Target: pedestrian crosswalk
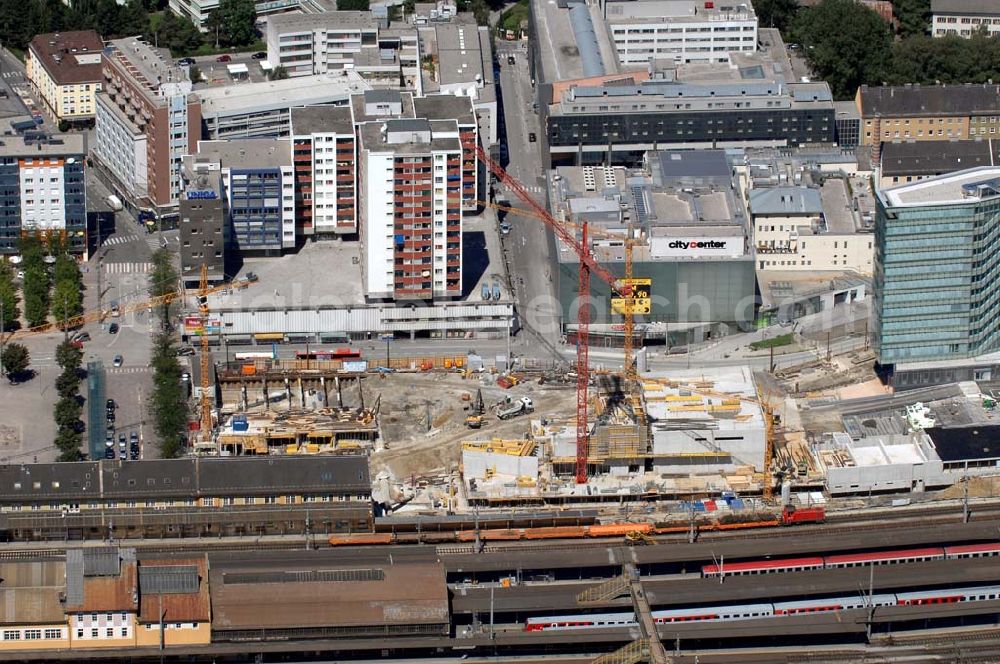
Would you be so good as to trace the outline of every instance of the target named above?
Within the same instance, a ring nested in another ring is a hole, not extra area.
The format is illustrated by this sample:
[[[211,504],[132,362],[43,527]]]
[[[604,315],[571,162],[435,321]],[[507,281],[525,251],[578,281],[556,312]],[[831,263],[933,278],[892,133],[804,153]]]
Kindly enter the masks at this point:
[[[126,235],[119,235],[108,238],[103,241],[103,244],[109,246],[126,244],[136,240],[139,236],[132,234]]]
[[[154,265],[150,262],[104,262],[104,270],[106,274],[148,273]]]
[[[7,79],[14,78],[21,78],[22,74],[17,71],[7,71],[2,74],[3,78]]]
[[[150,371],[150,367],[123,367],[111,368],[106,369],[106,373],[116,375],[145,373]]]

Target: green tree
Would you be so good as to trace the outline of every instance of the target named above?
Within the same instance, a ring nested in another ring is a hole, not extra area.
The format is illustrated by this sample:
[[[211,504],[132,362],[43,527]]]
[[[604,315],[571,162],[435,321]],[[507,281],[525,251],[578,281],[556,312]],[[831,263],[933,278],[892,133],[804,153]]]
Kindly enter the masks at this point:
[[[76,372],[82,366],[83,352],[74,346],[69,342],[64,341],[59,344],[56,349],[55,358],[58,365],[65,370]]]
[[[369,11],[370,7],[369,0],[338,0],[337,5],[337,9],[343,11]]]
[[[149,276],[149,293],[152,298],[162,297],[173,293],[177,290],[179,277],[172,254],[165,248],[160,248],[154,252],[151,258],[152,266]],[[169,329],[170,323],[171,302],[166,301],[159,308],[162,329]]]
[[[289,78],[289,75],[286,68],[280,64],[272,70],[269,76],[270,80],[283,80]]]
[[[151,41],[169,49],[174,56],[188,55],[196,51],[203,42],[203,37],[200,31],[189,18],[178,16],[168,10],[159,16],[159,21],[150,21],[150,27],[146,34]]]
[[[28,350],[24,345],[17,343],[10,343],[5,346],[0,354],[0,363],[2,363],[4,372],[7,374],[9,380],[12,382],[27,370],[30,364],[30,355]]]
[[[893,13],[898,22],[898,32],[903,38],[928,34],[931,22],[931,5],[930,0],[893,0]]]
[[[201,81],[202,75],[200,68],[196,65],[191,65],[189,68],[189,77],[192,83],[197,83]]]
[[[17,289],[14,282],[14,272],[10,265],[5,262],[0,262],[0,308],[2,308],[2,321],[0,321],[0,331],[11,331],[17,327],[20,311],[18,307],[19,300],[17,294]]]
[[[78,461],[81,457],[80,448],[82,441],[82,434],[74,428],[68,427],[59,429],[55,441],[55,446],[60,450],[60,454],[57,460],[61,462]]]
[[[889,68],[892,42],[892,36],[888,27],[878,14],[852,0],[822,0],[820,4],[802,9],[797,15],[792,28],[793,38],[803,45],[809,63],[815,73],[828,82],[835,97],[839,99],[853,98],[859,85],[880,83]]]
[[[179,456],[183,451],[182,442],[186,434],[188,418],[188,403],[186,389],[181,379],[183,371],[176,354],[176,348],[169,332],[163,330],[154,337],[152,363],[154,371],[153,380],[153,390],[150,396],[150,408],[154,423],[154,430],[158,436],[161,458],[173,458]]]
[[[62,327],[65,327],[68,321],[74,317],[82,314],[82,294],[79,287],[68,281],[56,282],[52,295],[52,309],[55,317]]]
[[[54,417],[56,422],[61,429],[75,429],[80,420],[82,408],[76,396],[74,395],[61,398],[55,405],[54,410]]]
[[[218,9],[212,13],[218,15],[217,20],[221,26],[220,37],[221,44],[227,46],[243,46],[253,43],[257,38],[255,23],[257,18],[254,0],[221,0]]]
[[[473,14],[478,25],[483,26],[489,25],[490,11],[490,7],[486,0],[472,0],[470,6]]]
[[[61,398],[75,398],[79,392],[80,379],[75,370],[73,371],[64,371],[57,377],[55,383],[57,391]]]
[[[20,246],[24,276],[23,291],[24,303],[24,315],[29,327],[39,326],[46,322],[49,310],[49,294],[50,282],[49,275],[45,261],[45,247],[37,236],[28,236],[22,239]]]
[[[755,0],[753,7],[757,15],[760,27],[770,27],[777,28],[783,33],[788,29],[799,8],[798,0]]]

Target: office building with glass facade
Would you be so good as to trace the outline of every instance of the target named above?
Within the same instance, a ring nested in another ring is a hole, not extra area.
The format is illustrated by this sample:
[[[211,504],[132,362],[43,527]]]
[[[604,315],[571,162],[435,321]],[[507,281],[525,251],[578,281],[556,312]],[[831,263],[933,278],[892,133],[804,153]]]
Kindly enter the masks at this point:
[[[913,387],[967,377],[954,375],[953,369],[1000,350],[1000,167],[985,167],[966,170],[880,191],[877,203],[873,317],[874,341],[880,365],[893,367],[896,376]],[[967,378],[987,380],[972,368]]]

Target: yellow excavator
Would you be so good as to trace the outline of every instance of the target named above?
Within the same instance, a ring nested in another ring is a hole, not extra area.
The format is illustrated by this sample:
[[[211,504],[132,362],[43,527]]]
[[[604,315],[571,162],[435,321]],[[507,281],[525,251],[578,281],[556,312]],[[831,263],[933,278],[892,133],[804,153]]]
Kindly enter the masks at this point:
[[[479,389],[471,406],[470,415],[465,418],[465,425],[471,429],[480,429],[483,425],[485,421],[483,415],[485,411],[485,406],[482,395],[481,389]]]

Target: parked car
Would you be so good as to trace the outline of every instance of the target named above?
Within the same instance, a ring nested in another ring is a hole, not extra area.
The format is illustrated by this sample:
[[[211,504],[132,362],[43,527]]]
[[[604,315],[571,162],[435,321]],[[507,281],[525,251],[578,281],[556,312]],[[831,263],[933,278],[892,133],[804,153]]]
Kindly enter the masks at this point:
[[[537,141],[537,137],[536,133],[532,132],[530,132],[528,136],[529,140],[529,142],[533,143]]]
[[[106,409],[109,414],[114,412],[117,407],[115,400],[109,397],[106,402]]]
[[[177,349],[176,356],[192,356],[196,353],[195,349],[189,346],[183,346]]]
[[[85,342],[91,340],[91,335],[87,332],[78,332],[72,335],[71,339],[75,341]]]
[[[177,61],[178,66],[191,66],[195,64],[195,60],[190,57],[185,57]]]
[[[129,441],[131,446],[138,447],[139,440],[137,433],[133,431],[130,434]]]
[[[255,52],[251,57],[255,60],[263,60],[267,58],[267,53],[265,52]]]
[[[502,221],[499,226],[500,232],[503,234],[509,234],[512,229],[512,227],[510,223],[506,221]]]
[[[114,438],[113,433],[107,433],[106,435],[106,439],[105,441],[106,447],[114,447]]]
[[[72,340],[69,342],[71,346],[77,349],[82,350],[84,347],[83,342],[79,340]]]
[[[120,450],[125,450],[127,445],[127,441],[124,433],[120,433],[118,437],[118,446]]]
[[[116,367],[121,367],[123,364],[123,359],[122,355],[118,354],[120,355],[115,355],[113,359],[113,366]]]
[[[110,334],[116,334],[118,333],[120,328],[118,323],[113,323],[109,326],[108,330]]]
[[[124,450],[120,450],[119,453],[119,459],[123,461],[128,459],[128,455],[126,451]]]
[[[105,451],[105,459],[114,460],[115,458],[115,452],[113,448],[107,448]]]
[[[231,56],[227,54],[223,54],[216,58],[216,61],[220,63],[227,63],[232,61],[232,57]]]
[[[130,450],[129,455],[130,460],[138,460],[139,458],[139,451],[137,448],[135,449]]]
[[[515,63],[515,56],[513,55],[508,55],[508,59],[507,60],[509,65],[514,65]]]

